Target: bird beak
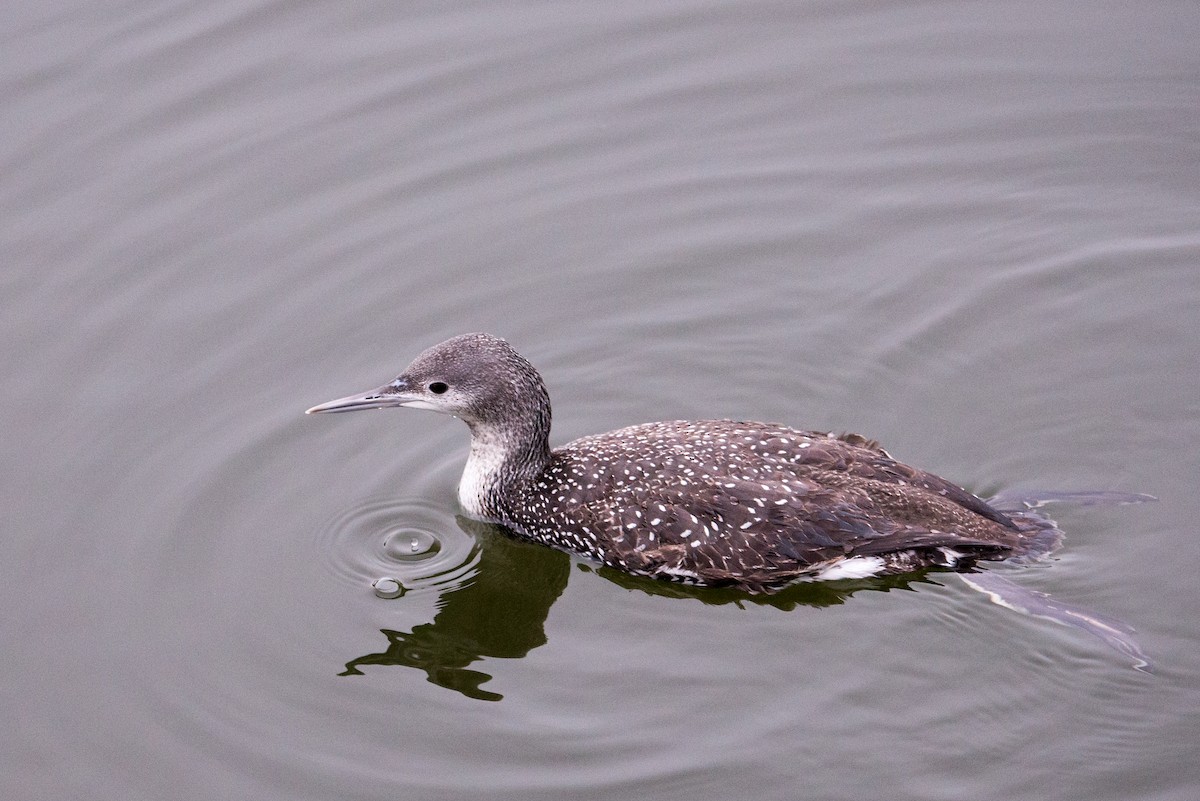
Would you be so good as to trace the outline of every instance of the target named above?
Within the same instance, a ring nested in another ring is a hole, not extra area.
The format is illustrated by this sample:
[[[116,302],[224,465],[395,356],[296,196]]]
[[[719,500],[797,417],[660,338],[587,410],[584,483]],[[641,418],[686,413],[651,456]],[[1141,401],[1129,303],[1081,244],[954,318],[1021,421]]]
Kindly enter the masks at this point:
[[[407,392],[396,382],[389,384],[370,391],[341,398],[317,405],[306,410],[306,414],[333,412],[344,412],[402,406],[413,401],[414,397]]]

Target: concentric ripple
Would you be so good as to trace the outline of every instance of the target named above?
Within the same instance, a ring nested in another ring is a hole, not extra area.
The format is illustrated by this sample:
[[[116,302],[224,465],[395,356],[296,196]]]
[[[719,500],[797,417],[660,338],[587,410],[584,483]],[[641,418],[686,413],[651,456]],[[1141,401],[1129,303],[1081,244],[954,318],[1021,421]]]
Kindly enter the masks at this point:
[[[413,591],[434,587],[444,590],[446,586],[462,584],[474,575],[480,551],[475,541],[458,526],[450,510],[427,501],[388,497],[367,498],[344,510],[321,529],[320,540],[334,573],[341,578],[364,588],[373,588],[376,595],[383,598],[395,598]]]

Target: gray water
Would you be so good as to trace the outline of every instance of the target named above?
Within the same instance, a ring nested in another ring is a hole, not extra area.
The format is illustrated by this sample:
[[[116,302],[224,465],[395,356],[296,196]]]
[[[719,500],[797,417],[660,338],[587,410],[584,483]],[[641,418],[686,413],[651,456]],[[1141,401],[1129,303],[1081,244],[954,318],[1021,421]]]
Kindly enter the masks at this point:
[[[1200,793],[1200,491],[1200,7],[1193,2],[783,3],[756,2],[466,3],[7,3],[0,12],[0,425],[0,600],[1,796],[7,799],[1122,799],[1195,799]],[[802,588],[775,605],[630,581],[456,517],[455,488],[468,437],[460,422],[416,411],[305,418],[305,407],[390,380],[422,347],[473,329],[506,336],[544,372],[556,409],[555,442],[646,420],[730,416],[870,435],[899,457],[984,493],[1026,489],[1152,492],[1155,505],[1055,509],[1068,540],[1053,560],[1004,572],[1014,583],[1128,622],[1158,669],[1145,674],[1092,636],[995,606],[951,575]],[[408,590],[396,599],[377,598],[371,582],[387,575]]]

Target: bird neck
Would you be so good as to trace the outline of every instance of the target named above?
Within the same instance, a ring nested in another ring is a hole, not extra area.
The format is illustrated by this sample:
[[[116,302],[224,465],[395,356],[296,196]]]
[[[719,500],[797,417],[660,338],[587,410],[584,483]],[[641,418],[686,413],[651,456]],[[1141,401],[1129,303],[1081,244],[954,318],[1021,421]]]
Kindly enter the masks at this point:
[[[535,414],[520,422],[501,424],[469,423],[472,435],[471,448],[459,487],[459,500],[466,511],[475,516],[505,521],[509,517],[507,501],[528,485],[546,468],[550,460],[549,435],[549,412],[547,408],[545,414]]]

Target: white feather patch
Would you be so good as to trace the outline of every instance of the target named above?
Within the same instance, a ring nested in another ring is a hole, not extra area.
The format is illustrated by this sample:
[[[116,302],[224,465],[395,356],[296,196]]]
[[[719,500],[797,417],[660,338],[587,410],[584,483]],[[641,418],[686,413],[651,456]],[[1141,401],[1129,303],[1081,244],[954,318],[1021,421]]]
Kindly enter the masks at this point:
[[[885,561],[882,557],[874,556],[860,556],[841,560],[824,568],[814,576],[818,580],[833,580],[867,578],[875,575],[885,567]]]

